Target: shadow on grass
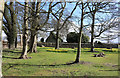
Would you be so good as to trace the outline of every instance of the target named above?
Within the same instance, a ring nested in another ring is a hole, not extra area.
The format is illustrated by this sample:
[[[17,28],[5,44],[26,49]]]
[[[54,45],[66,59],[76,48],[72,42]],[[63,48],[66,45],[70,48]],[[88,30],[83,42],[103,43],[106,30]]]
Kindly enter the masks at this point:
[[[23,53],[21,51],[17,52],[13,51],[3,50],[3,52],[14,53]]]
[[[94,53],[99,53],[101,51],[95,51],[91,52],[90,50],[86,51],[81,51],[83,52]],[[74,50],[73,52],[77,52],[77,49],[76,51]]]
[[[8,65],[18,66],[22,66],[20,65],[25,66],[37,66],[41,67],[44,66],[42,67],[46,66],[50,67],[59,66],[65,65],[69,65],[76,64],[74,62],[72,63],[61,64],[57,64],[45,65],[36,65],[24,64],[10,64]]]
[[[101,71],[120,71],[120,69],[116,70],[98,70]]]
[[[37,65],[25,64],[15,64],[7,63],[11,66],[33,66],[44,67],[46,67],[44,66],[49,67],[62,66],[68,65],[79,64],[93,64],[89,62],[87,62],[82,61],[78,63],[74,62],[63,64],[57,64],[45,65]]]
[[[63,64],[59,64],[47,65],[36,65],[24,64],[12,64],[8,63],[9,67],[4,71],[10,70],[9,69],[14,67],[15,66],[31,66],[44,67],[52,67],[65,65],[69,65],[76,64],[74,62],[72,63]]]
[[[108,52],[117,52],[119,51],[107,50],[103,50],[101,51]]]
[[[90,51],[86,51],[88,52],[95,53],[99,53],[99,51],[92,51],[94,52]]]
[[[2,58],[8,58],[13,59],[17,59],[19,58],[10,57],[2,56]]]
[[[94,52],[88,51],[81,51],[83,52],[94,53],[99,53],[101,51],[92,51]],[[76,50],[76,52],[77,52],[77,51]]]

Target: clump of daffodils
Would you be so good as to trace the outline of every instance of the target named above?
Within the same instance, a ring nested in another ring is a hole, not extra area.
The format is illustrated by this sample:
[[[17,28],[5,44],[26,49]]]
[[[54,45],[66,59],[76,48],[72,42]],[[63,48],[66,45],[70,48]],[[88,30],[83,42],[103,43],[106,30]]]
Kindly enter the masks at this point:
[[[56,49],[47,49],[47,51],[54,52],[67,52],[68,50]]]

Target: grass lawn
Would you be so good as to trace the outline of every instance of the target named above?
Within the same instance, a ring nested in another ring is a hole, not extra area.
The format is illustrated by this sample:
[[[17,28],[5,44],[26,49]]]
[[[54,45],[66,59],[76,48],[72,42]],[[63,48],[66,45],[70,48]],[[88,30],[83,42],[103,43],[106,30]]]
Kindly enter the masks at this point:
[[[59,49],[69,50],[65,53],[59,52],[50,52],[46,50],[51,49],[53,48],[44,47],[42,48],[38,47],[38,51],[39,52],[35,53],[28,54],[29,57],[33,57],[30,59],[14,59],[17,58],[20,56],[21,51],[18,50],[14,51],[9,51],[7,52],[3,51],[3,61],[2,72],[4,76],[118,76],[118,49],[113,49],[113,51],[107,50],[109,49],[101,48],[97,48],[94,50],[101,52],[103,52],[107,55],[104,57],[93,57],[92,58],[93,54],[97,54],[98,53],[87,52],[91,50],[88,48],[82,48],[82,51],[80,61],[81,61],[79,64],[65,65],[66,63],[70,63],[74,61],[76,56],[76,49],[66,48],[61,48]]]

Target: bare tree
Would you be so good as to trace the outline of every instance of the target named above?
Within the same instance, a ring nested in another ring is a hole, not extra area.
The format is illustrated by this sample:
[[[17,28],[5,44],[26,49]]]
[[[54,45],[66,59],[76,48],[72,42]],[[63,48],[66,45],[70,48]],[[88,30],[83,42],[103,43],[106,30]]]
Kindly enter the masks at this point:
[[[38,19],[39,18],[35,17],[39,15],[40,8],[40,4],[42,3],[38,2],[37,1],[37,5],[36,8],[35,7],[35,2],[32,2],[32,9],[35,9],[33,10],[37,9],[36,10],[36,13],[32,11],[31,15],[32,13],[32,21],[31,28],[30,33],[31,31],[30,41],[30,45],[29,43],[30,50],[28,51],[33,52],[37,52],[37,39],[36,35],[37,31],[36,33],[36,27],[37,25],[35,21],[38,21]]]
[[[91,15],[90,15],[92,19],[91,32],[91,52],[95,51],[94,50],[94,35],[95,21],[95,16],[97,12],[101,9],[105,8],[109,3],[103,2],[96,2],[92,3],[88,3],[88,7]]]
[[[37,31],[41,29],[46,25],[48,20],[49,20],[50,10],[51,12],[51,7],[52,1],[49,5],[48,12],[44,13],[46,14],[46,18],[45,19],[47,20],[43,21],[44,18],[41,18],[40,16],[45,14],[39,12],[44,11],[46,10],[43,10],[43,8],[46,3],[43,3],[43,6],[41,3],[43,2],[38,2],[37,1],[37,5],[34,4],[36,4],[34,1],[32,4],[32,11],[31,9],[32,15],[32,22],[30,31],[31,33],[30,39],[30,43],[29,48],[31,48],[27,51],[30,52],[28,51],[33,52],[37,52]]]
[[[32,39],[29,40],[31,40],[30,43],[31,41],[29,49],[27,52],[31,51],[35,51],[36,53],[37,48],[36,50],[37,46],[37,42],[35,41],[37,41],[36,36],[38,30],[42,30],[42,29],[46,24],[49,18],[49,16],[51,12],[51,7],[55,7],[50,5],[53,3],[51,1],[49,4],[48,11],[41,9],[44,7],[42,6],[41,8],[41,2],[36,2],[38,3],[33,2],[33,7],[27,6],[23,4],[19,3],[21,2],[16,1],[17,3],[21,5],[29,8],[33,14],[33,16],[30,15],[27,19],[32,19],[31,23],[32,22],[34,23],[31,25],[35,25],[33,27],[25,29],[28,30],[32,31],[32,37],[31,35]],[[42,13],[47,13],[46,19],[45,22],[44,20],[42,24],[39,24],[39,18],[41,17],[38,15]],[[35,5],[36,4],[38,5]],[[35,9],[35,7],[36,7],[36,8]]]
[[[18,58],[23,59],[28,59],[27,55],[27,51],[28,41],[27,43],[28,39],[28,29],[27,31],[28,27],[28,6],[27,8],[28,4],[28,0],[26,0],[25,5],[25,9],[24,18],[24,22],[23,35],[23,50],[21,56]]]
[[[109,44],[112,42],[110,41],[118,38],[119,29],[118,31],[119,25],[119,17],[116,18],[111,20],[111,23],[109,20],[109,24],[105,24],[108,26],[105,26],[104,30],[106,30],[102,33],[100,33],[99,32],[98,36],[96,35],[95,35],[97,39],[98,39],[102,40],[107,41],[108,45]],[[100,34],[101,34],[103,35],[99,35]]]
[[[85,3],[81,2],[82,7],[81,12],[82,10],[81,19],[81,25],[79,29],[79,36],[78,47],[77,54],[76,58],[75,63],[78,63],[80,58],[81,52],[81,45],[82,33],[83,23],[84,11],[84,4]]]
[[[65,40],[67,36],[67,35],[69,32],[68,31],[70,28],[72,24],[71,21],[67,20],[66,24],[62,27],[63,28],[59,30],[59,39]],[[51,23],[51,27],[48,28],[51,28],[51,31],[55,29],[56,31],[57,27],[57,20],[53,19],[52,19]],[[60,24],[60,28],[62,26],[61,22]]]
[[[84,3],[81,1],[78,6],[79,6],[79,7],[81,10],[81,17],[79,31],[79,36],[78,47],[77,52],[76,59],[74,63],[79,63],[80,59],[81,51],[81,44],[82,40],[81,42],[82,36],[82,32],[84,25],[83,20],[84,22],[85,16],[85,15],[89,13],[90,12],[87,12],[85,11],[87,6],[85,5],[88,3]]]
[[[17,36],[16,25],[16,16],[17,18],[15,11],[14,7],[15,9],[14,4],[14,2],[9,2],[11,3],[5,3],[5,7],[4,18],[3,22],[4,26],[3,24],[3,29],[7,36],[7,38],[9,45],[8,44],[9,49],[15,49],[15,40]]]
[[[56,42],[55,49],[59,49],[59,41],[60,35],[59,37],[60,31],[64,26],[68,20],[68,19],[72,17],[72,15],[75,10],[77,6],[78,2],[77,2],[75,6],[71,12],[69,16],[68,14],[68,16],[64,18],[64,22],[63,19],[64,11],[66,6],[66,2],[64,3],[57,2],[55,5],[52,6],[57,6],[58,3],[59,7],[59,9],[57,9],[57,11],[52,10],[51,14],[55,17],[57,21],[56,30]],[[60,23],[63,22],[62,24]],[[60,4],[61,5],[59,5],[59,4]]]

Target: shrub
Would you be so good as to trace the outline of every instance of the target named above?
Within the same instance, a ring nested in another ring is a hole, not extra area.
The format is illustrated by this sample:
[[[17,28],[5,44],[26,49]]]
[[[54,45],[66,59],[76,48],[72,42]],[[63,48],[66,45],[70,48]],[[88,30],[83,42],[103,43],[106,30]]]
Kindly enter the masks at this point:
[[[41,42],[44,42],[44,38],[41,38]]]
[[[71,32],[68,34],[67,35],[67,42],[70,43],[78,43],[79,37],[79,33]],[[89,36],[87,36],[84,34],[82,34],[82,43],[86,43],[89,42]]]

